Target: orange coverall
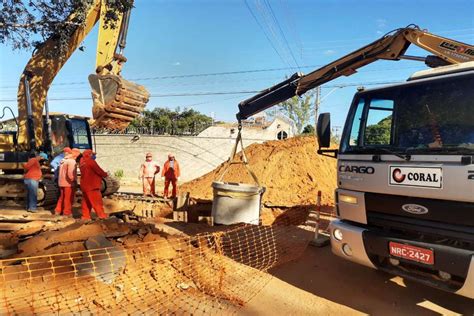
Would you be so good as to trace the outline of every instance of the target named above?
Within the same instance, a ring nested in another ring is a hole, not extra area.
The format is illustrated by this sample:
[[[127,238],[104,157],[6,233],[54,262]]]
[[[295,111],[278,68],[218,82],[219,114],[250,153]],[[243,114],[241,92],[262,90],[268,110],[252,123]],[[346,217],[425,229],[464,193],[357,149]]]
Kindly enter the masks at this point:
[[[99,218],[106,218],[107,216],[104,211],[102,197],[100,189],[102,182],[102,178],[109,176],[106,172],[100,168],[96,161],[92,158],[93,152],[89,148],[83,152],[83,156],[80,161],[81,180],[80,186],[83,194],[82,205],[82,219],[90,220],[90,212],[93,208]]]
[[[60,196],[55,209],[55,213],[59,216],[62,212],[64,216],[68,216],[72,215],[73,190],[77,177],[77,168],[75,159],[75,155],[69,153],[61,162],[59,167],[58,184],[60,188]]]
[[[176,197],[177,193],[177,178],[180,177],[180,168],[178,163],[175,159],[173,162],[173,168],[171,168],[171,161],[167,160],[164,165],[162,172],[162,177],[166,177],[165,178],[164,197],[167,198],[169,193],[169,188],[170,182],[172,185],[172,198]]]
[[[143,188],[143,194],[146,195],[155,195],[155,174],[159,172],[160,170],[160,166],[155,162],[151,160],[149,161],[147,160],[142,164],[140,168],[140,172],[139,176],[142,180]]]

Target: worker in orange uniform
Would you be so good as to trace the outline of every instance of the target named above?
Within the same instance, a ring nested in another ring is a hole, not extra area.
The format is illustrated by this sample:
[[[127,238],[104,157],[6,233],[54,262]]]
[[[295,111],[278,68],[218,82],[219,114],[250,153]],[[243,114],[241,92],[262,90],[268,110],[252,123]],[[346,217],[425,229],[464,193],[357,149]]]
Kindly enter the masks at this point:
[[[162,172],[162,177],[164,177],[165,181],[164,194],[164,198],[167,198],[169,193],[168,191],[170,183],[172,184],[172,198],[176,197],[177,193],[177,181],[179,180],[180,174],[180,167],[173,154],[169,154],[168,159],[165,163]]]
[[[143,196],[155,196],[155,176],[160,170],[160,166],[156,162],[152,160],[152,154],[147,152],[145,162],[140,166],[139,179],[142,180],[143,188]]]
[[[68,152],[61,161],[59,166],[58,181],[58,185],[60,189],[60,196],[55,209],[55,215],[63,215],[68,217],[72,217],[72,206],[74,198],[74,190],[76,185],[77,177],[77,166],[76,159],[81,152],[77,149],[73,149],[69,154]]]
[[[31,153],[28,161],[24,166],[24,183],[26,187],[26,211],[34,213],[37,211],[37,192],[40,179],[41,181],[42,174],[40,162],[47,159],[47,154],[42,153],[37,157],[35,153]]]
[[[101,191],[100,191],[102,179],[109,175],[103,170],[102,170],[95,160],[95,154],[92,150],[88,149],[83,152],[80,162],[81,180],[80,185],[83,197],[82,200],[82,220],[91,220],[90,213],[91,209],[93,209],[99,218],[106,218],[107,216],[104,211]]]

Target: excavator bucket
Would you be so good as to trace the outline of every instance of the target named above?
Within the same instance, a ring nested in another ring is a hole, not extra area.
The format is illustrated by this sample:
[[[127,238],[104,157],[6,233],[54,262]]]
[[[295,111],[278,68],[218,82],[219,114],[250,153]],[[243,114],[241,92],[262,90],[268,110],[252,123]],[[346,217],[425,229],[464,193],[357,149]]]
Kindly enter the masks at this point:
[[[143,111],[149,99],[150,94],[145,87],[128,81],[119,76],[110,74],[104,75],[91,74],[88,78],[92,89],[93,107],[92,113],[94,121],[92,126],[98,128],[103,128],[116,131],[124,130],[130,123],[135,118]]]

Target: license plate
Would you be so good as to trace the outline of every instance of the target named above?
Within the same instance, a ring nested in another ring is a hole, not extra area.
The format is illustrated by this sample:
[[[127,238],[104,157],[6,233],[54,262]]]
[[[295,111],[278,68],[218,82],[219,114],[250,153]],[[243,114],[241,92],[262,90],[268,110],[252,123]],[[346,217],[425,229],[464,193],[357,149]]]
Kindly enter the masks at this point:
[[[433,265],[434,263],[434,254],[433,250],[400,243],[394,242],[389,242],[390,255],[401,258],[426,264]]]

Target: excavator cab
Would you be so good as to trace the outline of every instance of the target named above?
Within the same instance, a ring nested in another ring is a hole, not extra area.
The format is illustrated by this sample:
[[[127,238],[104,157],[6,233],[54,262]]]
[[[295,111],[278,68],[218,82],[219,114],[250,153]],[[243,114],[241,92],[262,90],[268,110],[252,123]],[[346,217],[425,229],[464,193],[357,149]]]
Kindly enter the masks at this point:
[[[133,119],[137,117],[144,109],[149,99],[149,94],[145,87],[126,80],[120,76],[112,74],[101,75],[97,74],[91,74],[88,78],[92,89],[93,107],[92,112],[94,120],[93,125],[94,128],[104,128],[110,130],[120,131],[125,129]]]
[[[87,117],[75,116],[60,114],[54,114],[50,116],[51,132],[51,136],[49,140],[47,136],[44,136],[44,143],[47,144],[50,140],[51,148],[51,156],[55,157],[57,155],[62,153],[65,147],[76,148],[83,150],[86,149],[92,149],[92,140],[91,133]],[[48,130],[44,127],[43,131]],[[47,123],[45,119],[45,126]]]

